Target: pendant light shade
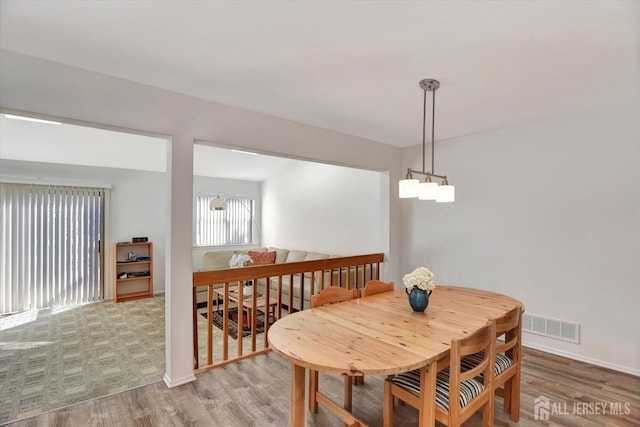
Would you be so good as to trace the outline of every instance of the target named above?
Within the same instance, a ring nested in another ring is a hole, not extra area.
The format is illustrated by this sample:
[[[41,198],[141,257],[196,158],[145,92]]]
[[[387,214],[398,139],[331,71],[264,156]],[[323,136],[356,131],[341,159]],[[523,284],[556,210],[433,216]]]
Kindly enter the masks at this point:
[[[228,209],[228,202],[224,199],[220,198],[220,195],[218,194],[215,199],[213,199],[210,203],[210,210],[223,211]]]
[[[413,198],[418,197],[419,188],[420,182],[416,179],[405,179],[399,181],[399,198]]]
[[[419,184],[418,199],[421,200],[436,200],[439,189],[438,184],[429,180]]]
[[[441,203],[455,202],[455,190],[453,185],[449,185],[447,179],[446,175],[439,175],[434,172],[434,146],[435,112],[435,92],[440,87],[440,83],[436,80],[430,79],[423,79],[418,83],[424,92],[423,105],[423,121],[422,144],[423,150],[422,167],[422,171],[417,171],[409,168],[407,172],[406,178],[399,181],[399,198],[417,198],[420,200],[434,200]],[[425,166],[426,157],[425,153],[426,141],[426,106],[427,92],[432,92],[431,154],[431,171],[427,172]],[[416,179],[413,178],[413,173],[419,174],[425,176],[425,181],[421,183]],[[442,179],[442,185],[432,181],[432,177]]]
[[[399,181],[399,198],[413,198],[418,197],[419,185],[419,180],[413,178],[410,170],[409,170],[405,179]]]
[[[435,202],[439,203],[449,203],[455,201],[455,187],[448,184],[446,178],[443,182],[443,185],[439,186],[437,190]]]

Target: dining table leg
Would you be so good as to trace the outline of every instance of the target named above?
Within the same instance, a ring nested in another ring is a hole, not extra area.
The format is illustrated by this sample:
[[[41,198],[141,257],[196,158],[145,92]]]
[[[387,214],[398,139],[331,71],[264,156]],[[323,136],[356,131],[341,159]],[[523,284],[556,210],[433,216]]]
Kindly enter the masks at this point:
[[[317,399],[318,383],[318,371],[313,370],[309,369],[309,398],[308,405],[310,412],[314,413],[314,414],[318,413],[318,403]]]
[[[305,368],[292,363],[291,368],[291,412],[290,427],[304,427],[305,423]]]
[[[420,396],[420,405],[421,409],[419,412],[419,427],[430,427],[435,426],[435,400],[436,378],[437,362],[434,362],[420,369],[420,385],[421,389]]]

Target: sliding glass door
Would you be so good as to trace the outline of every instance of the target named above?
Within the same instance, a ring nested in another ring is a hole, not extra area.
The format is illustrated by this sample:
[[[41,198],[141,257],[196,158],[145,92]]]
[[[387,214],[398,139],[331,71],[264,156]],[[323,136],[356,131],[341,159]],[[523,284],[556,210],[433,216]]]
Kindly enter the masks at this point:
[[[105,189],[97,188],[7,183],[0,183],[0,314],[103,300],[103,276],[101,242],[103,234]]]

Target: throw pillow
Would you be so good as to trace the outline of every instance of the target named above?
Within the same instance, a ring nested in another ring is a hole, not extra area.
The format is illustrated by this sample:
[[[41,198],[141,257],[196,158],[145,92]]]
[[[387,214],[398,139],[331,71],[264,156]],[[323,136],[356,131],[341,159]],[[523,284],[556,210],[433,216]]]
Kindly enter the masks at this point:
[[[251,265],[255,265],[274,264],[276,256],[276,251],[268,252],[264,252],[248,251],[248,254],[252,261]]]

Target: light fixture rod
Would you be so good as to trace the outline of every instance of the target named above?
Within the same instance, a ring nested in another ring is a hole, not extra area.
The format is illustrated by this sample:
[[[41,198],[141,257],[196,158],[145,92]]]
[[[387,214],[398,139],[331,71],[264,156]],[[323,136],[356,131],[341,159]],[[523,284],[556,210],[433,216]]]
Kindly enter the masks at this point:
[[[432,151],[431,156],[432,162],[431,169],[431,173],[435,172],[434,162],[435,164],[434,145],[434,139],[435,117],[435,102],[436,88],[433,89],[432,100],[432,117],[431,138],[431,145]],[[426,95],[426,90],[425,93]]]
[[[425,162],[425,157],[426,131],[426,96],[427,92],[426,88],[424,88],[423,95],[423,116],[422,139],[423,152],[422,161],[422,171],[426,171]],[[433,153],[432,155],[432,166],[433,164]]]
[[[434,177],[442,179],[447,179],[447,176],[445,175],[439,175],[434,173],[421,171],[410,169],[409,168],[408,172],[422,175]]]
[[[423,116],[422,143],[423,147],[422,166],[422,173],[426,173],[426,117],[427,91],[433,92],[432,101],[432,112],[431,135],[431,174],[435,171],[434,167],[435,161],[434,149],[435,131],[435,93],[440,85],[439,81],[432,79],[424,79],[419,82],[419,86],[424,90],[423,99]]]

